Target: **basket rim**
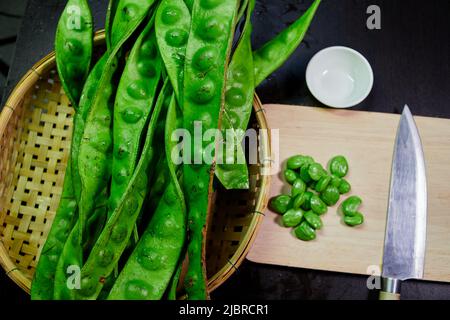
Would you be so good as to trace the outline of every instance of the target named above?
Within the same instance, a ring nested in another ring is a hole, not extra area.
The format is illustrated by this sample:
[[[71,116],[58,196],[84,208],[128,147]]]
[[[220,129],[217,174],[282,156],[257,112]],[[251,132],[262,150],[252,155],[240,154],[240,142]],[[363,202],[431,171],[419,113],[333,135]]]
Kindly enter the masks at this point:
[[[236,251],[226,265],[214,274],[208,281],[208,290],[211,292],[217,288],[227,280],[237,269],[243,262],[255,239],[262,221],[264,217],[262,213],[265,211],[269,195],[270,175],[262,175],[261,190],[258,196],[254,212],[256,215],[251,221],[246,234],[242,240]],[[55,66],[55,53],[53,50],[33,65],[17,83],[6,101],[0,114],[0,137],[3,135],[12,116],[18,105],[22,103],[24,94],[47,72]],[[21,288],[29,294],[31,286],[31,280],[22,273],[16,266],[9,255],[3,243],[3,239],[0,237],[0,266],[5,270],[6,274],[10,278]],[[269,129],[262,103],[255,92],[253,107],[258,123],[262,129]],[[269,130],[268,139],[261,139],[262,154],[268,159],[271,154],[271,139]],[[105,31],[102,29],[95,32],[94,41],[95,45],[103,44],[105,40]]]

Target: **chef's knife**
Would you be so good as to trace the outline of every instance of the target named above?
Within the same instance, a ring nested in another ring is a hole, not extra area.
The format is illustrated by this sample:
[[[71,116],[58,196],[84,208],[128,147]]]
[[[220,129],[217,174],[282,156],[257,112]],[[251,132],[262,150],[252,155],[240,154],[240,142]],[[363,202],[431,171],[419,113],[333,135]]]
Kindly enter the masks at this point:
[[[406,105],[401,116],[396,138],[392,165],[391,178],[384,246],[382,272],[382,289],[380,293],[380,300],[396,300],[400,299],[401,282],[408,279],[419,279],[423,278],[426,237],[427,207],[427,189],[424,157],[419,133],[409,108]]]

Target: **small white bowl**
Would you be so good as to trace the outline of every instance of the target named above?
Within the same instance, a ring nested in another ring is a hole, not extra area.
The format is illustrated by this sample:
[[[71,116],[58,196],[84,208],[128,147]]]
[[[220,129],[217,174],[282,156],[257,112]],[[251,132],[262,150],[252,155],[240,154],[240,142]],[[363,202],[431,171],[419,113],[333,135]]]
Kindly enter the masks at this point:
[[[354,106],[363,101],[369,94],[372,88],[374,78],[372,69],[367,59],[358,52],[348,47],[337,46],[324,49],[318,52],[310,61],[307,67],[306,74],[306,79],[308,87],[315,98],[327,106],[338,108],[346,108]]]

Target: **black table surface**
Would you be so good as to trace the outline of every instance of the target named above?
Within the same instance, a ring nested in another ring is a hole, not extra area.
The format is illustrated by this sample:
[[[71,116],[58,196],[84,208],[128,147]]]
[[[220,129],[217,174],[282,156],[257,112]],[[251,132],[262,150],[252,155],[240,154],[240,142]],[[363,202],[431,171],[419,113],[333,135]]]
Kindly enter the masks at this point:
[[[264,103],[300,104],[314,106],[321,106],[310,94],[305,84],[305,71],[307,63],[316,52],[325,47],[337,45],[349,46],[361,52],[370,62],[374,71],[375,81],[373,89],[368,98],[353,109],[360,110],[399,113],[405,104],[409,105],[413,113],[417,115],[450,118],[450,2],[446,0],[323,0],[315,19],[303,43],[285,65],[267,79],[256,91]],[[233,276],[211,295],[216,300],[240,299],[376,299],[376,292],[368,290],[366,285],[367,277],[354,275],[257,264],[245,261]],[[18,38],[16,52],[9,74],[5,96],[32,65],[52,50],[56,24],[65,2],[58,0],[30,0]],[[296,19],[310,4],[312,0],[258,0],[254,15],[253,45],[258,47]],[[409,281],[403,284],[402,299],[450,299],[450,284],[420,281]],[[28,296],[17,287],[4,273],[0,271],[0,299],[27,300]],[[368,6],[374,4],[381,8],[381,30],[369,30],[366,25]],[[106,5],[105,1],[90,1],[97,29],[103,27]]]

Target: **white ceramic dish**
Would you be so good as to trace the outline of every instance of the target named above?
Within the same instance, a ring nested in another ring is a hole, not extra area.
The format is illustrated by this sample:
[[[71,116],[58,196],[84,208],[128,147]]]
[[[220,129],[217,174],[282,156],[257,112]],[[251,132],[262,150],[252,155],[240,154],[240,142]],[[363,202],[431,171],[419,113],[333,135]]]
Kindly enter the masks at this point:
[[[358,52],[348,47],[337,46],[324,49],[318,52],[309,62],[306,72],[306,80],[309,89],[316,99],[328,106],[338,108],[346,108],[354,106],[363,101],[369,94],[373,86],[373,82],[374,78],[372,69],[367,59]]]

